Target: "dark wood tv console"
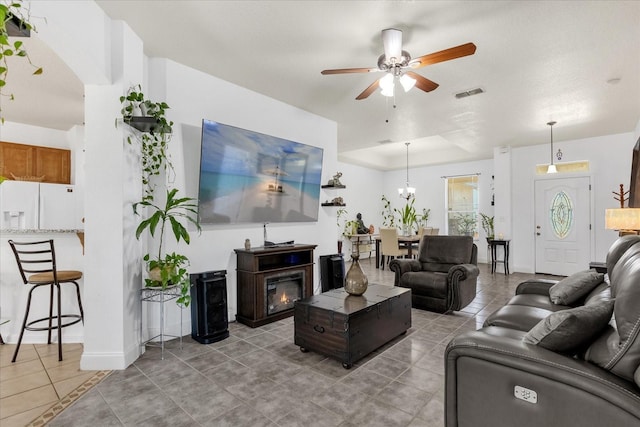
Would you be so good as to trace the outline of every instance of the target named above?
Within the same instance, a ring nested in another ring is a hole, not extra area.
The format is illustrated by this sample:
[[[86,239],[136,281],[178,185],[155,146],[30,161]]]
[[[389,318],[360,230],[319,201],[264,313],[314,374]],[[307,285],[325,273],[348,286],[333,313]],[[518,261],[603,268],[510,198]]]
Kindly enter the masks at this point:
[[[271,314],[268,313],[267,302],[267,280],[285,276],[289,273],[302,277],[302,292],[301,299],[313,295],[313,269],[314,259],[313,252],[317,245],[295,244],[286,246],[266,247],[257,247],[249,249],[235,249],[237,260],[237,309],[236,320],[251,327],[257,327],[294,315],[294,309],[293,305],[288,309]]]

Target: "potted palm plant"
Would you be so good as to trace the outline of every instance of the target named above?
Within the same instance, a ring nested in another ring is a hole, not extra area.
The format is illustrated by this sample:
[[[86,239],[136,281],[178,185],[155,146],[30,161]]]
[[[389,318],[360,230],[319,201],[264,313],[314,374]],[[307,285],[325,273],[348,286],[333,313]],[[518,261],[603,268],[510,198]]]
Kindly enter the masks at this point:
[[[158,287],[164,290],[170,286],[180,286],[180,296],[177,300],[177,304],[189,305],[190,299],[189,289],[190,285],[188,273],[186,268],[189,264],[188,258],[183,255],[174,253],[166,254],[164,250],[164,239],[167,223],[171,224],[171,230],[178,244],[182,239],[186,244],[190,244],[190,235],[184,224],[179,221],[184,220],[195,225],[199,232],[201,229],[197,214],[197,205],[194,199],[187,197],[180,198],[176,197],[178,189],[167,190],[166,199],[164,206],[160,206],[149,200],[143,200],[133,205],[134,213],[139,215],[138,208],[143,207],[150,209],[152,213],[145,219],[141,221],[136,230],[136,236],[139,240],[142,233],[148,229],[152,237],[159,228],[159,242],[157,256],[152,258],[150,254],[146,254],[144,259],[147,263],[149,272],[149,278],[145,280],[145,287]]]

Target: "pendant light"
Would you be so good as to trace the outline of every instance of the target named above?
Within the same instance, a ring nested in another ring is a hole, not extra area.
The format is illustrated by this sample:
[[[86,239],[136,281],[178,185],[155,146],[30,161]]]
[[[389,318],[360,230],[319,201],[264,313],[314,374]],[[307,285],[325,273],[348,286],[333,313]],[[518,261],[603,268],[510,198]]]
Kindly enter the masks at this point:
[[[557,173],[557,169],[553,162],[554,153],[553,144],[553,126],[558,122],[554,121],[551,121],[546,124],[550,126],[551,153],[551,160],[549,165],[547,171],[548,174],[555,173]]]
[[[399,188],[398,191],[400,197],[405,199],[408,201],[415,197],[415,188],[409,186],[409,142],[405,142],[407,155],[406,172],[406,186],[403,188]]]

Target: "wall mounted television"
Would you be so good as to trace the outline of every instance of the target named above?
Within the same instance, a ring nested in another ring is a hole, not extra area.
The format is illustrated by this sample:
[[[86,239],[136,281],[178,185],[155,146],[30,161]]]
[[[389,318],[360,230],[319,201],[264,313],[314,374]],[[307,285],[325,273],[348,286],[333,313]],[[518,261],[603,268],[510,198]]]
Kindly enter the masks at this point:
[[[199,207],[200,223],[207,224],[264,223],[293,222],[313,222],[318,220],[323,154],[324,149],[204,119],[202,123],[202,138],[199,180]]]

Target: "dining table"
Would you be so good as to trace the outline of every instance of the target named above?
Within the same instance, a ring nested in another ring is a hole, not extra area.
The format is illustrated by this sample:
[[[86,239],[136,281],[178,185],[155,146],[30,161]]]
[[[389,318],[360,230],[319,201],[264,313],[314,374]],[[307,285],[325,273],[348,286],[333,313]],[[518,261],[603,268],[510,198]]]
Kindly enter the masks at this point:
[[[421,236],[415,234],[410,235],[398,235],[398,244],[403,246],[407,248],[408,252],[408,258],[412,258],[412,251],[414,244],[419,243]],[[376,268],[379,268],[380,264],[380,251],[381,237],[378,235],[375,239],[376,264]]]

